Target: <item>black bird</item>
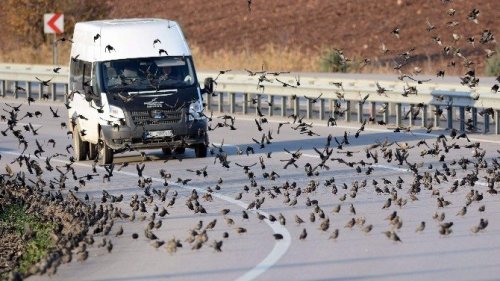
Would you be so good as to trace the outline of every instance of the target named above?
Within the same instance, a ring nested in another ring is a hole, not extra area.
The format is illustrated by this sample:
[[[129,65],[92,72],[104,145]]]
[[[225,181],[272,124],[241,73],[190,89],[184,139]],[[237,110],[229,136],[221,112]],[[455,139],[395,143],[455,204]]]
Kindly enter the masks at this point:
[[[153,43],[153,47],[155,47],[155,44],[159,44],[157,43],[161,44],[160,38],[159,40],[158,38],[154,40]]]
[[[107,46],[106,44],[105,51],[105,52],[109,52],[110,53],[112,51],[116,52],[116,49],[112,46],[108,44]]]
[[[50,106],[49,105],[50,110],[52,113],[54,118],[59,118],[60,116],[58,114],[58,109],[54,111],[54,109]]]
[[[138,175],[139,178],[142,178],[143,177],[143,173],[145,166],[145,164],[142,164],[142,166],[138,164],[136,164],[136,168]]]
[[[48,80],[42,80],[37,77],[35,77],[39,82],[40,80],[40,83],[44,86],[49,86],[48,82],[49,83],[53,78],[52,78]]]
[[[323,94],[324,93],[320,93],[320,95],[319,96],[315,98],[311,98],[306,96],[304,96],[309,102],[310,103],[315,103],[320,99]]]
[[[100,38],[100,34],[98,32],[95,36],[94,34],[93,40],[94,38],[94,42]]]

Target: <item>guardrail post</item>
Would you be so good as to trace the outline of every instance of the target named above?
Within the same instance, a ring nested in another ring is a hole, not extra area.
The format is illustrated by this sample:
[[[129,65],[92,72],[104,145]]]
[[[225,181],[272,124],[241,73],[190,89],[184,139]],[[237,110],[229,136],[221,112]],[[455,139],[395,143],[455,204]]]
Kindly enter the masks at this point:
[[[218,111],[222,113],[223,111],[224,113],[224,92],[220,92],[218,96]]]
[[[3,80],[1,82],[1,96],[4,97],[5,97],[6,93],[6,82],[7,81]]]
[[[395,106],[395,110],[396,126],[399,127],[400,127],[402,122],[402,118],[401,114],[402,104],[400,103],[396,103]]]
[[[452,129],[453,127],[453,109],[451,105],[450,105],[448,106],[447,107],[447,129]]]
[[[464,132],[465,130],[465,108],[463,107],[459,107],[459,128],[461,132]]]
[[[312,117],[312,102],[308,100],[307,99],[306,113],[307,119],[311,119]]]
[[[38,100],[41,100],[43,95],[43,84],[39,83],[38,84]]]
[[[211,105],[212,101],[212,94],[207,94],[206,104],[207,110],[211,111],[212,107]]]
[[[409,115],[407,115],[409,119],[409,125],[411,128],[414,124],[414,120],[413,111],[414,107],[415,106],[411,105],[409,107],[409,113],[406,113]]]
[[[490,117],[488,113],[485,113],[484,116],[484,133],[488,133],[489,132],[490,122]]]
[[[383,123],[384,121],[387,125],[389,122],[389,103],[386,102],[385,104],[384,102],[385,110],[383,114]]]
[[[65,102],[69,101],[67,100],[68,94],[68,84],[65,83],[64,86],[64,102]]]
[[[281,96],[281,115],[282,117],[286,117],[287,115],[287,106],[286,101],[287,103],[287,97],[285,96]]]
[[[472,108],[471,110],[472,116],[472,120],[473,126],[476,130],[477,126],[477,108]]]
[[[19,82],[18,81],[14,81],[13,90],[14,88],[13,93],[14,98],[18,99],[16,98],[18,98],[18,93],[17,89],[19,85]]]
[[[500,110],[496,110],[495,113],[495,133],[498,135],[500,135]]]
[[[319,115],[319,119],[321,120],[325,120],[325,101],[326,103],[325,99],[320,99]]]
[[[301,98],[297,97],[293,100],[293,105],[294,115],[299,116],[300,112],[300,105],[299,103],[300,99]]]
[[[363,121],[363,104],[362,102],[358,102],[357,115],[357,119],[358,123],[362,123]]]
[[[262,108],[261,107],[261,96],[262,95],[258,94],[254,97],[256,98],[255,111],[256,115],[258,115],[258,109]]]
[[[243,114],[247,114],[248,112],[248,93],[243,93],[243,97],[242,112]]]
[[[427,105],[423,105],[421,109],[422,115],[421,123],[421,127],[425,128],[426,126],[427,128],[427,124],[428,112]]]
[[[235,112],[235,93],[228,93],[229,97],[229,110],[231,114],[234,114]]]
[[[371,118],[375,119],[377,115],[376,104],[376,102],[370,102],[370,112]]]
[[[56,100],[56,86],[58,86],[54,83],[52,83],[50,89],[51,87],[51,100],[54,101]]]
[[[434,122],[433,126],[436,128],[440,126],[440,117],[441,115],[436,113],[440,110],[440,108],[437,104],[435,107],[436,112],[434,114]]]
[[[32,87],[32,83],[28,81],[25,82],[26,90],[26,98],[30,98],[31,97]]]
[[[351,120],[351,101],[347,100],[346,103],[346,109],[344,113],[344,117],[346,122],[350,122]]]
[[[272,95],[268,95],[268,114],[269,116],[273,116],[274,100],[274,96]]]

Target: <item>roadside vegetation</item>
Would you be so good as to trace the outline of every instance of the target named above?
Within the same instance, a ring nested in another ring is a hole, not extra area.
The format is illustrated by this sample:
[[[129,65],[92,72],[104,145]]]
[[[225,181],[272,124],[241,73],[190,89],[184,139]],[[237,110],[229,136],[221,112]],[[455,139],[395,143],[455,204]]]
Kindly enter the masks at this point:
[[[0,262],[0,279],[6,279],[9,271],[16,271],[24,275],[29,269],[32,266],[46,256],[50,249],[54,246],[54,242],[51,237],[53,227],[52,223],[44,222],[35,214],[28,214],[23,206],[19,205],[7,205],[0,208]]]
[[[487,60],[485,70],[485,74],[489,76],[500,76],[500,48],[496,48],[495,53]]]

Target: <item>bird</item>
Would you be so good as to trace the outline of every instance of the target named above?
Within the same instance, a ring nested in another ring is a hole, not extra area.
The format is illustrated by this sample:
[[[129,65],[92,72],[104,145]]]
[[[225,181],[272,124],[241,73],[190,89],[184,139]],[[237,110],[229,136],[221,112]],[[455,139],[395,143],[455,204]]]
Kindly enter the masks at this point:
[[[53,78],[46,80],[41,80],[40,78],[36,77],[35,77],[43,86],[47,86],[48,87],[50,82],[51,82]]]
[[[305,240],[307,236],[307,232],[305,228],[304,227],[300,235],[299,236],[299,240]]]
[[[116,49],[112,46],[108,44],[108,45],[105,46],[105,52],[111,53],[111,51],[117,52],[116,51]]]
[[[417,227],[415,231],[416,232],[423,232],[425,228],[426,224],[425,221],[422,221]]]

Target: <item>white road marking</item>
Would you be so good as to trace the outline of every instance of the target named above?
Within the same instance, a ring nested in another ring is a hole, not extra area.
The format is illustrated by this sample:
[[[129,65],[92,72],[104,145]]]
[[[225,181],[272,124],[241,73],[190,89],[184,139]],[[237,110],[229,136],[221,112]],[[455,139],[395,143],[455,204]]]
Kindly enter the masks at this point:
[[[272,222],[267,219],[265,219],[266,224],[271,228],[274,233],[278,233],[283,236],[283,240],[277,240],[271,252],[258,264],[255,267],[248,271],[237,279],[239,281],[246,281],[253,280],[268,270],[284,256],[290,247],[292,239],[290,234],[287,228],[276,222]],[[211,195],[222,200],[240,207],[244,210],[249,205],[245,203],[224,195],[215,193],[211,193]],[[183,189],[190,190],[196,189],[196,191],[204,194],[208,192],[204,189],[188,185],[180,185],[175,182],[168,181],[169,186],[175,186]],[[114,171],[115,174],[121,174],[129,176],[136,177],[138,174],[124,171]],[[269,218],[269,214],[263,211],[257,210],[249,210],[250,212],[257,213],[257,212]],[[74,165],[82,167],[92,168],[92,166],[87,164],[74,162]],[[69,164],[69,161],[55,158],[50,161]],[[19,153],[8,151],[2,151],[3,154],[7,154],[15,156],[19,156]],[[157,182],[163,183],[165,181],[159,178],[151,177],[151,179]],[[105,171],[104,167],[96,166],[97,169]],[[40,157],[40,159],[44,161],[47,157]],[[148,177],[146,174],[144,177]]]

